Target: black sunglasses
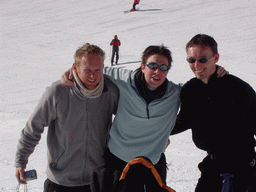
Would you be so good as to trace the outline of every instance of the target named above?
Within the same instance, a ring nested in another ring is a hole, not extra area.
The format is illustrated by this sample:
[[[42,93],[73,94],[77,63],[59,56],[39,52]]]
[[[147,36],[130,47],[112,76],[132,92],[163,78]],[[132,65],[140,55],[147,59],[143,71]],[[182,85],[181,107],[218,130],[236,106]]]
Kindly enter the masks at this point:
[[[152,62],[145,64],[147,66],[151,69],[156,70],[158,68],[162,71],[167,71],[171,68],[170,67],[164,64],[160,65],[158,65],[158,64],[154,62]]]
[[[188,63],[195,63],[197,61],[201,63],[205,63],[209,61],[208,60],[212,58],[215,54],[213,54],[210,58],[202,57],[201,57],[197,59],[196,59],[192,57],[187,57],[186,59]]]

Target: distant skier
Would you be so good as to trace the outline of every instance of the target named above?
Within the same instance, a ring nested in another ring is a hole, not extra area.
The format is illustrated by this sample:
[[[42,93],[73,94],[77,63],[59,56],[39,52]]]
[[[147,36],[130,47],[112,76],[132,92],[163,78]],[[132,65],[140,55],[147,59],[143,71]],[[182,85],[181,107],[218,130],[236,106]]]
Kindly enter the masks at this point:
[[[139,5],[140,0],[134,0],[133,7],[131,10],[132,11],[136,11],[136,8],[135,8],[138,3]]]
[[[114,57],[116,54],[116,64],[118,63],[119,57],[119,47],[121,44],[120,40],[118,39],[117,35],[115,35],[113,40],[112,40],[110,44],[113,48],[112,47],[112,51],[111,66],[113,66],[114,61]]]

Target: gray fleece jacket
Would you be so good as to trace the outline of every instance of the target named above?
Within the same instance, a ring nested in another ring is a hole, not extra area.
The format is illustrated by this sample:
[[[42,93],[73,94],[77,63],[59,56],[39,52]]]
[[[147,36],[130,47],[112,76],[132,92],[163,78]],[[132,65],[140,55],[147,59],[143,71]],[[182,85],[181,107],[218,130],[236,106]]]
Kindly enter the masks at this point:
[[[53,83],[45,92],[40,100],[38,105],[22,131],[20,139],[18,143],[15,164],[16,167],[26,167],[29,157],[34,150],[40,139],[45,127],[48,127],[47,142],[48,153],[47,176],[52,182],[65,186],[80,186],[89,184],[90,174],[106,164],[103,157],[106,146],[110,128],[112,121],[112,115],[116,113],[119,99],[119,89],[112,81],[105,77],[104,89],[102,95],[94,99],[88,99],[81,94],[77,86],[63,86],[60,81]]]

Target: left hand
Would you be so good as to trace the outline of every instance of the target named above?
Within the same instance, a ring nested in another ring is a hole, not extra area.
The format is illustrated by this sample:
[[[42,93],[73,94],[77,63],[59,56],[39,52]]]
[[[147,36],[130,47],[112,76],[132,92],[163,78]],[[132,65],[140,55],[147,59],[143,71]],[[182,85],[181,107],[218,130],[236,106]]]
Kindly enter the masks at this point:
[[[219,77],[223,77],[224,75],[229,74],[229,72],[225,70],[225,68],[221,66],[217,65],[216,64],[217,68],[217,73],[218,77],[217,75],[218,79]]]

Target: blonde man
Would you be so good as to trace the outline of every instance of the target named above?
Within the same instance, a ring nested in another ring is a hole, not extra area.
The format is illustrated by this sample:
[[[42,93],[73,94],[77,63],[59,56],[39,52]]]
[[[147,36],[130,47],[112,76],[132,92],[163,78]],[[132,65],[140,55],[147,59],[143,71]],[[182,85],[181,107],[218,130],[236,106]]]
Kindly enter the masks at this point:
[[[86,44],[77,50],[74,57],[76,62],[73,65],[74,75],[73,86],[63,86],[60,81],[54,82],[45,92],[39,102],[38,105],[22,131],[17,150],[15,163],[16,169],[16,175],[18,182],[24,184],[24,171],[28,162],[28,158],[34,150],[40,139],[45,127],[48,127],[47,144],[48,151],[47,176],[44,188],[44,192],[66,192],[70,191],[75,192],[90,192],[90,175],[98,170],[105,165],[104,155],[109,131],[112,121],[112,115],[116,113],[119,97],[119,90],[113,82],[102,74],[104,63],[105,54],[102,49],[94,45]]]

